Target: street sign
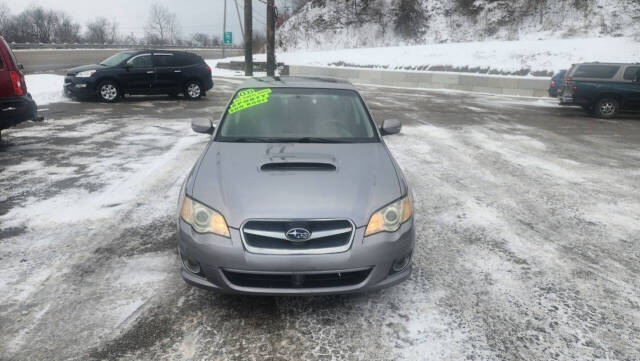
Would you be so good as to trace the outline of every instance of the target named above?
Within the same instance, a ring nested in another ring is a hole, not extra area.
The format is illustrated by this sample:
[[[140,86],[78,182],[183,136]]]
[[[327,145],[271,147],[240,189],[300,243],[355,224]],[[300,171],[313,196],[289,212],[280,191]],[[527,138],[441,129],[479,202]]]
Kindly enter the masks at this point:
[[[232,32],[224,32],[224,44],[232,44]]]

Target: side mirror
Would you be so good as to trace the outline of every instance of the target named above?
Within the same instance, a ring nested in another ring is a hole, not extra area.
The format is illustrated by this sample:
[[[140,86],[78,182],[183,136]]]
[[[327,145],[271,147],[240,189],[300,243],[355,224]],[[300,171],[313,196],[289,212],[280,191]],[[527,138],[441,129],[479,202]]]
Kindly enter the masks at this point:
[[[215,129],[215,127],[210,120],[197,119],[193,119],[191,123],[191,126],[193,131],[198,133],[209,134],[213,134]]]
[[[20,70],[24,70],[24,68],[23,64],[19,63],[18,66],[18,67]]]
[[[388,119],[384,121],[383,121],[382,125],[380,129],[383,136],[386,135],[396,134],[400,132],[402,127],[402,125],[400,121],[396,119]]]

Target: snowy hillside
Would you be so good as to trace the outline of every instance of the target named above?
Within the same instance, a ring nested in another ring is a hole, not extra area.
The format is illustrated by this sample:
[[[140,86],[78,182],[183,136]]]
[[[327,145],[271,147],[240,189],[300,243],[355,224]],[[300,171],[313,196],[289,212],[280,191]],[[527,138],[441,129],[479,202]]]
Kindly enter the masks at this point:
[[[279,46],[283,49],[326,49],[407,45],[449,42],[466,42],[482,40],[536,40],[541,39],[611,37],[632,37],[640,41],[640,1],[634,0],[398,0],[312,0],[282,26],[277,33]]]
[[[599,38],[550,40],[492,41],[462,43],[451,43],[388,47],[323,50],[295,50],[276,53],[277,61],[290,65],[330,66],[374,68],[392,70],[445,71],[528,76],[548,76],[561,69],[567,69],[572,63],[587,62],[638,62],[640,58],[640,43],[630,38],[620,38],[605,37]],[[253,56],[256,61],[267,61],[264,54]],[[236,57],[229,60],[243,61],[244,57]],[[214,62],[230,61],[227,59]]]

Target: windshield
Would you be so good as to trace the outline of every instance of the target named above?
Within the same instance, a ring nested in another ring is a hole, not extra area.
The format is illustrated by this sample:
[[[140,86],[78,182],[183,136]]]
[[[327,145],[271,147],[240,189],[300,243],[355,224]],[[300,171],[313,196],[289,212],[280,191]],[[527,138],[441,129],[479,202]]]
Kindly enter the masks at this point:
[[[241,90],[236,94],[223,119],[215,140],[225,142],[308,142],[312,143],[373,142],[378,141],[377,133],[360,97],[354,90],[283,88],[256,88]]]
[[[122,63],[127,59],[131,57],[133,55],[130,53],[118,53],[108,58],[100,63],[100,65],[109,66],[116,66]]]

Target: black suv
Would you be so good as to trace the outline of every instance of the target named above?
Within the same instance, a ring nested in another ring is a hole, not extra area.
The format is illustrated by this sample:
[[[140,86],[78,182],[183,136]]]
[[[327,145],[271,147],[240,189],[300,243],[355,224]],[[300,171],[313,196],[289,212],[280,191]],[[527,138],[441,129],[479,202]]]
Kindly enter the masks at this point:
[[[558,96],[562,105],[578,105],[597,116],[603,118],[613,118],[622,110],[640,109],[640,63],[635,64],[595,63],[574,64],[566,75],[565,84]]]
[[[66,95],[82,98],[96,96],[104,102],[115,102],[125,94],[168,94],[172,96],[176,96],[181,93],[188,99],[198,99],[213,87],[211,69],[200,56],[186,52],[158,50],[138,50],[121,52],[110,57],[99,64],[77,67],[69,70],[65,79],[64,88]]]

